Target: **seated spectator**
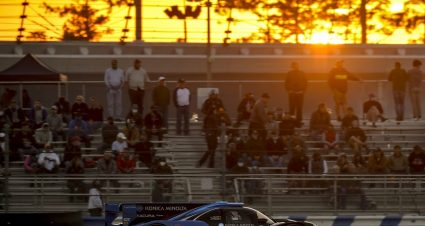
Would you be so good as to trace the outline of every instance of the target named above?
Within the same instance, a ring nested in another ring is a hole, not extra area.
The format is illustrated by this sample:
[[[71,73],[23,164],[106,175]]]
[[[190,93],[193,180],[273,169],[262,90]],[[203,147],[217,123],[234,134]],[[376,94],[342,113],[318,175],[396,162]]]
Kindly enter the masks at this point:
[[[89,137],[90,131],[88,124],[82,117],[79,113],[75,113],[74,115],[74,119],[71,120],[68,127],[68,137],[72,137],[77,136],[84,142],[86,147],[90,147],[91,145],[91,138]]]
[[[249,120],[253,107],[254,106],[256,101],[254,97],[253,93],[249,92],[250,93],[245,94],[245,96],[241,101],[238,106],[237,111],[238,116],[237,117],[237,121],[235,125],[237,127],[239,127],[240,126],[242,121],[246,121]]]
[[[172,180],[170,179],[156,179],[154,185],[154,187],[152,191],[152,202],[170,202],[172,197],[170,193],[172,192],[173,184]],[[172,169],[163,158],[162,158],[153,164],[151,170],[153,174],[166,175],[170,175],[174,174]]]
[[[102,182],[98,180],[94,180],[89,191],[88,211],[89,211],[90,216],[102,216],[103,208],[104,205],[103,204],[101,192]]]
[[[91,133],[93,133],[102,126],[103,120],[103,108],[101,104],[97,101],[95,97],[91,97],[87,113],[88,115],[88,122]]]
[[[376,127],[376,122],[377,122],[379,118],[382,122],[387,120],[383,115],[383,109],[381,103],[380,103],[375,99],[375,95],[373,94],[369,94],[369,100],[363,103],[363,113],[365,118],[370,122],[371,122],[373,127]]]
[[[288,154],[287,152],[288,152],[286,145],[282,138],[278,136],[278,133],[274,132],[273,131],[266,141],[265,146],[267,155],[275,155],[282,156]]]
[[[111,151],[105,151],[104,156],[98,160],[97,165],[98,173],[107,177],[108,179],[110,174],[115,174],[118,172],[116,163],[114,159]],[[120,185],[118,181],[119,180],[110,179],[108,180],[110,184],[108,187],[120,188]],[[118,190],[116,190],[116,193],[118,193]]]
[[[355,169],[356,173],[362,174],[367,173],[367,163],[363,157],[360,151],[354,153],[352,162]]]
[[[372,174],[383,174],[387,173],[387,159],[383,151],[379,148],[377,148],[371,153],[368,159],[368,172]]]
[[[82,95],[78,95],[75,100],[75,101],[71,107],[71,110],[72,118],[74,118],[78,115],[79,116],[85,121],[89,120],[88,119],[88,106],[85,102],[84,98]]]
[[[258,155],[263,156],[266,154],[265,151],[265,146],[264,142],[260,137],[259,133],[257,130],[253,130],[250,137],[247,141],[245,145],[245,152],[248,158],[252,158],[255,154],[260,154]]]
[[[353,121],[359,121],[359,120],[358,116],[354,113],[354,109],[352,107],[348,107],[346,110],[346,112],[341,121],[341,133],[345,136],[347,132],[352,126]]]
[[[26,155],[25,156],[24,165],[24,169],[26,173],[31,174],[37,174],[40,170],[38,163],[38,161],[37,152],[33,152]]]
[[[202,106],[201,110],[204,115],[206,115],[213,111],[218,112],[219,107],[224,109],[224,106],[222,101],[219,97],[217,91],[213,89],[213,90],[210,91],[209,96],[204,102]]]
[[[124,134],[124,133],[121,132],[117,134],[116,139],[112,144],[111,150],[112,148],[112,153],[116,156],[125,149],[129,148],[128,147],[127,138]]]
[[[266,166],[269,167],[274,167],[281,168],[285,167],[285,160],[284,156],[275,154],[272,154],[267,156],[267,161]]]
[[[50,131],[49,126],[47,123],[43,123],[42,127],[39,128],[35,130],[34,138],[36,142],[35,145],[38,148],[43,148],[47,143],[51,143],[53,140],[52,132]]]
[[[311,174],[317,174],[324,175],[328,173],[328,165],[326,160],[324,159],[323,158],[319,151],[315,151],[312,156],[313,157],[309,160],[308,169],[308,173]]]
[[[285,140],[283,141],[287,143],[288,151],[289,156],[292,156],[295,151],[295,147],[297,146],[301,146],[303,151],[307,152],[308,150],[307,145],[304,138],[298,133],[295,133],[295,134],[286,138],[286,142]]]
[[[308,171],[308,165],[309,159],[300,145],[298,145],[294,147],[294,152],[288,163],[287,169],[287,173],[290,174],[306,174]],[[305,181],[301,180],[288,180],[288,193],[290,193],[292,188],[301,188],[305,187]]]
[[[66,123],[67,125],[71,118],[71,114],[70,105],[69,103],[64,96],[60,97],[59,97],[58,101],[53,104],[57,107],[57,112],[62,118],[64,123]]]
[[[273,133],[277,134],[278,133],[280,129],[279,127],[280,122],[276,121],[273,112],[268,112],[267,115],[267,121],[265,127],[267,134],[267,136],[271,136],[272,132]]]
[[[83,193],[85,190],[85,185],[82,179],[74,179],[73,173],[74,174],[84,174],[84,164],[80,156],[74,156],[67,167],[66,168],[66,174],[68,174],[70,178],[67,182],[67,186],[71,194],[79,193]],[[69,196],[69,201],[73,202],[75,198],[74,196]],[[79,175],[75,176],[78,177],[78,176]]]
[[[337,167],[338,165],[339,173],[340,173],[344,174],[348,172],[349,172],[349,168],[350,162],[349,162],[346,154],[344,153],[340,153],[336,162]]]
[[[221,108],[218,108],[217,112],[217,116],[219,120],[220,125],[229,126],[231,125],[231,120],[229,116],[223,107],[219,107]]]
[[[70,138],[68,143],[65,145],[64,152],[63,161],[64,165],[66,168],[69,167],[69,166],[71,162],[75,157],[82,158],[81,145],[81,139],[79,136],[75,136]]]
[[[8,124],[10,128],[19,128],[21,125],[21,123],[29,120],[24,111],[22,108],[18,108],[16,101],[17,100],[11,100],[10,104],[4,111],[4,115],[6,122],[6,124]]]
[[[420,146],[416,145],[413,147],[413,151],[410,154],[408,158],[410,173],[415,174],[423,174],[425,171],[425,154],[423,150]]]
[[[47,111],[44,106],[42,106],[41,102],[38,100],[36,100],[32,109],[30,110],[29,115],[29,120],[34,130],[35,129],[39,128],[43,125],[42,124],[46,122],[47,115],[48,115]]]
[[[139,140],[140,141],[136,143],[134,147],[135,153],[136,154],[139,161],[149,168],[153,167],[152,166],[152,162],[155,156],[155,154],[152,149],[152,145],[153,146],[151,142],[147,140],[146,136],[142,133],[140,133]]]
[[[35,145],[34,133],[32,129],[29,124],[30,123],[23,123],[19,131],[14,131],[12,135],[9,139],[10,151],[11,151],[10,156],[10,160],[12,161],[21,160],[21,157],[18,150],[21,148],[24,143],[24,140],[30,141],[31,145]]]
[[[54,152],[52,147],[50,144],[46,144],[43,151],[42,152],[39,156],[38,159],[38,163],[40,166],[40,171],[43,173],[57,173],[61,162],[59,156]]]
[[[131,119],[133,120],[138,128],[141,129],[144,127],[144,120],[143,116],[141,112],[139,112],[138,107],[136,104],[134,104],[131,109],[129,113],[127,114],[126,119],[126,120]]]
[[[295,128],[299,127],[300,126],[298,121],[293,116],[288,113],[290,112],[285,112],[279,125],[279,129],[280,133],[278,133],[282,136],[290,136],[294,134],[295,132]]]
[[[136,163],[136,162],[133,155],[130,155],[130,154],[128,149],[124,149],[117,157],[117,167],[120,173],[133,173],[135,169]]]
[[[340,134],[336,132],[333,126],[333,125],[330,124],[327,129],[322,135],[322,137],[323,147],[326,153],[328,153],[333,150],[335,153],[339,153],[341,150],[341,143],[339,135]]]
[[[107,120],[107,122],[103,125],[102,130],[102,139],[103,143],[101,149],[102,150],[109,149],[112,147],[112,143],[114,142],[119,131],[118,127],[114,124],[114,121],[112,117],[108,117]]]
[[[24,138],[23,137],[22,142],[21,146],[18,149],[18,150],[20,157],[21,160],[25,160],[27,155],[29,155],[33,153],[36,153],[37,155],[38,151],[36,147],[35,148],[32,142],[26,138]]]
[[[314,112],[313,113],[310,120],[310,136],[312,136],[312,138],[316,140],[320,140],[321,134],[324,133],[330,124],[330,114],[325,104],[321,103],[320,105],[319,103],[318,109]]]
[[[407,174],[409,169],[409,165],[408,162],[407,157],[403,155],[401,151],[401,147],[399,145],[395,145],[393,149],[393,153],[388,159],[387,167],[390,173],[395,174]]]
[[[47,123],[52,133],[53,141],[57,141],[61,140],[65,141],[66,140],[66,136],[64,131],[63,128],[63,118],[57,113],[58,111],[56,106],[54,104],[51,108],[49,113],[46,119],[46,123]],[[61,137],[61,139],[58,138]]]
[[[151,140],[153,135],[159,136],[157,137],[160,142],[163,138],[163,132],[162,128],[163,126],[163,122],[161,114],[158,111],[156,106],[151,106],[150,111],[145,117],[144,121],[147,138],[149,141]]]
[[[140,130],[136,125],[134,120],[130,118],[128,120],[127,118],[126,126],[123,130],[124,135],[127,137],[127,142],[129,146],[130,147],[134,147],[134,145],[140,141]]]
[[[359,150],[364,149],[368,152],[368,148],[366,142],[367,137],[366,136],[364,131],[359,126],[359,122],[356,120],[352,122],[352,127],[348,129],[345,138],[346,143],[349,144],[349,145],[354,152],[361,151]]]
[[[11,103],[12,101],[16,96],[16,91],[12,89],[6,88],[3,94],[1,95],[0,100],[0,109],[4,109],[8,107]]]

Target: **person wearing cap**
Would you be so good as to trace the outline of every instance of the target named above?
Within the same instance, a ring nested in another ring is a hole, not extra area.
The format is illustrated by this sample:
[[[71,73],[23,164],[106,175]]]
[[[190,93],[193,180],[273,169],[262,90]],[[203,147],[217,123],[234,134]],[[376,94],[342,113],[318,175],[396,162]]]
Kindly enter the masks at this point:
[[[404,119],[404,104],[406,88],[406,85],[408,81],[408,76],[406,70],[402,68],[400,62],[395,62],[395,66],[394,68],[390,73],[388,79],[392,84],[393,95],[396,114],[396,120],[399,121],[403,121]]]
[[[261,97],[255,104],[252,111],[251,115],[250,115],[248,131],[251,135],[252,131],[257,130],[259,133],[261,138],[264,140],[266,139],[266,131],[265,126],[268,120],[267,113],[268,105],[270,97],[267,93],[263,93]]]
[[[364,118],[365,118],[370,122],[372,122],[372,126],[375,127],[376,127],[376,123],[378,120],[379,118],[381,121],[385,121],[387,120],[383,115],[383,109],[381,103],[379,102],[375,99],[375,95],[372,93],[370,94],[369,95],[369,100],[365,101],[363,105],[363,110]]]
[[[420,68],[422,64],[420,60],[414,60],[412,63],[413,68],[412,68],[407,72],[408,76],[408,85],[410,94],[412,109],[413,117],[416,121],[421,119],[421,97],[422,81],[424,77],[424,74]]]
[[[128,148],[127,138],[124,134],[124,133],[121,132],[117,134],[116,139],[112,144],[111,148],[114,155],[116,155],[123,151],[126,148]]]
[[[185,135],[189,135],[189,126],[190,108],[190,104],[191,94],[190,90],[186,87],[184,79],[178,79],[178,84],[176,88],[173,93],[173,101],[176,108],[176,131],[177,135],[181,135],[182,131],[182,120],[183,122],[183,131]]]
[[[38,148],[43,148],[47,143],[51,143],[53,139],[52,136],[52,132],[50,131],[48,123],[43,123],[42,127],[39,128],[35,130],[35,132],[34,137],[36,142],[35,146]]]
[[[55,173],[58,171],[60,163],[61,163],[60,160],[59,155],[54,152],[53,151],[51,144],[46,143],[48,144],[45,144],[43,152],[39,155],[38,159],[38,163],[41,167],[41,171],[44,173]]]
[[[167,130],[168,128],[168,107],[170,103],[170,91],[166,85],[165,82],[166,81],[165,77],[161,76],[160,76],[158,80],[159,80],[159,84],[154,88],[152,95],[152,100],[154,105],[157,106],[157,110],[161,113],[163,121],[163,125]]]
[[[342,60],[337,61],[335,66],[329,73],[328,83],[332,91],[335,104],[335,109],[336,115],[338,120],[341,120],[342,115],[344,115],[346,109],[347,103],[346,95],[348,88],[348,80],[359,81],[360,79],[349,72],[344,68]]]
[[[125,74],[125,81],[127,82],[128,86],[128,91],[130,99],[131,105],[135,104],[139,107],[138,108],[139,113],[143,114],[144,101],[145,89],[145,82],[151,82],[151,81],[146,70],[141,67],[142,64],[140,60],[136,59],[133,66],[128,68]]]
[[[202,112],[204,115],[208,115],[211,111],[218,111],[219,108],[224,108],[223,102],[222,101],[219,97],[217,91],[214,89],[212,89],[209,94],[209,96],[204,102],[202,106]]]
[[[58,114],[58,110],[57,106],[53,105],[52,107],[51,105],[50,111],[46,119],[46,123],[47,123],[52,133],[52,137],[53,141],[58,141],[59,139],[60,136],[62,140],[66,140],[65,131],[64,133],[63,126],[63,121],[62,117]]]
[[[302,121],[303,113],[303,106],[304,94],[306,90],[307,86],[307,80],[304,72],[299,69],[299,64],[296,62],[292,62],[291,67],[292,69],[288,72],[285,83],[285,87],[288,93],[289,103],[289,113],[295,116],[297,121],[300,122]]]
[[[122,119],[122,88],[125,82],[125,78],[124,71],[118,67],[118,62],[115,58],[111,62],[111,68],[106,69],[104,79],[106,85],[107,91],[106,97],[107,99],[107,103],[108,115],[116,119]]]

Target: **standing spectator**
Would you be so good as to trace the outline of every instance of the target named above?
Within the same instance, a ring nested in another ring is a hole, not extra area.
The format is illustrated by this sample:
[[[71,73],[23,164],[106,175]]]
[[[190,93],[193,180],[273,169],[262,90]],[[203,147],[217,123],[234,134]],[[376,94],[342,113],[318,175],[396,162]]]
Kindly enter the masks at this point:
[[[396,116],[396,120],[399,121],[403,121],[404,119],[404,102],[405,98],[406,84],[409,78],[408,77],[407,73],[401,66],[400,62],[396,62],[395,67],[390,73],[388,80],[392,82],[392,86],[394,102],[395,106]]]
[[[50,144],[46,144],[43,151],[39,156],[38,159],[38,163],[41,167],[41,172],[46,173],[54,173],[58,172],[59,167],[60,163],[60,159],[58,155],[59,154],[54,153],[53,150],[52,146]]]
[[[59,97],[58,101],[54,104],[57,108],[57,113],[62,116],[64,122],[67,123],[70,121],[71,115],[70,104],[66,99],[64,96],[60,96],[62,97]]]
[[[371,153],[368,159],[368,172],[372,174],[383,174],[387,173],[387,159],[382,149],[378,148]]]
[[[122,119],[122,88],[125,82],[125,78],[124,71],[120,68],[118,68],[118,62],[115,58],[111,62],[111,68],[106,69],[104,78],[107,90],[107,101],[108,113],[110,117],[120,120]]]
[[[238,106],[237,111],[237,121],[235,125],[237,127],[239,127],[240,126],[242,121],[247,120],[251,119],[250,118],[251,113],[256,101],[253,93],[249,92],[250,93],[245,94],[244,98],[241,101]]]
[[[377,122],[379,118],[382,122],[387,120],[383,115],[383,109],[381,103],[376,100],[374,94],[369,94],[369,100],[364,103],[363,106],[363,113],[366,119],[370,122],[372,122],[372,126],[375,127],[376,127],[376,122]]]
[[[310,135],[317,140],[320,140],[321,134],[325,132],[330,124],[330,115],[326,106],[324,103],[322,103],[318,105],[318,109],[314,112],[312,114],[310,121]]]
[[[408,158],[410,173],[415,174],[423,174],[425,171],[425,154],[423,150],[420,146],[416,145],[413,147],[413,151],[410,154]]]
[[[209,158],[208,168],[213,168],[214,166],[215,151],[216,151],[218,144],[218,137],[219,133],[218,131],[220,124],[219,120],[216,113],[216,110],[210,109],[210,112],[204,117],[203,131],[205,134],[205,138],[207,143],[207,147],[208,149],[201,158],[198,163],[199,167],[203,165],[205,161]]]
[[[136,163],[136,162],[133,155],[130,155],[129,151],[126,147],[117,157],[117,167],[120,173],[133,173],[135,169]]]
[[[359,81],[360,79],[356,77],[346,70],[343,66],[343,62],[344,61],[340,60],[336,62],[336,66],[329,73],[329,77],[328,82],[332,92],[335,103],[335,109],[336,115],[338,120],[341,120],[341,116],[345,113],[347,102],[346,94],[348,89],[347,81],[352,80]]]
[[[80,156],[74,156],[67,167],[66,168],[66,174],[68,174],[70,178],[67,182],[67,186],[71,194],[79,193],[83,193],[85,189],[85,185],[82,179],[76,179],[75,177],[81,177],[81,175],[79,176],[77,175],[80,174],[84,174],[84,164]],[[69,201],[73,202],[75,197],[73,196],[69,196]]]
[[[255,130],[259,132],[260,136],[262,139],[266,139],[266,133],[265,126],[267,122],[268,119],[267,114],[268,105],[270,97],[267,93],[263,93],[260,100],[257,101],[254,106],[249,120],[249,126],[248,131],[250,135],[254,130]]]
[[[41,102],[38,100],[36,100],[32,109],[30,110],[29,115],[29,120],[33,127],[33,129],[35,129],[40,128],[42,124],[46,122],[47,114],[48,114],[47,111],[44,106],[42,106]]]
[[[423,73],[421,69],[420,68],[422,64],[422,62],[418,60],[414,60],[412,64],[413,68],[408,71],[408,80],[409,78],[408,84],[410,92],[411,101],[412,107],[413,117],[416,121],[421,119],[421,91],[422,87]]]
[[[88,210],[90,214],[90,216],[102,216],[103,207],[103,203],[101,195],[101,191],[102,183],[98,180],[94,180],[90,189],[89,192]]]
[[[178,85],[174,91],[173,96],[174,104],[176,108],[177,115],[176,130],[177,135],[181,135],[182,131],[181,126],[183,120],[183,124],[184,122],[183,129],[184,135],[189,135],[189,131],[190,99],[191,93],[189,89],[185,87],[185,80],[183,79],[179,79],[178,81]]]
[[[219,108],[224,108],[224,106],[221,99],[219,97],[217,91],[213,89],[213,90],[210,91],[209,96],[204,102],[202,106],[202,112],[204,115],[208,115],[211,111],[215,111],[217,112]]]
[[[22,122],[26,121],[27,119],[27,117],[23,109],[22,108],[18,108],[17,105],[16,100],[11,100],[9,106],[4,110],[4,114],[6,122],[11,128],[16,128],[20,126]]]
[[[53,139],[52,133],[49,128],[49,126],[47,123],[43,123],[42,127],[39,128],[35,130],[34,138],[36,142],[35,146],[38,148],[42,148],[46,145],[45,144],[51,143]]]
[[[336,151],[335,152],[335,153],[339,153],[342,149],[341,148],[341,142],[340,138],[339,133],[336,132],[332,124],[330,124],[327,129],[323,134],[322,137],[323,147],[326,153],[328,153],[332,150]]]
[[[158,136],[158,140],[162,142],[163,134],[162,128],[163,126],[163,122],[161,114],[157,111],[157,106],[152,105],[149,112],[150,113],[146,114],[144,121],[147,138],[150,142],[151,140],[153,135],[154,135]]]
[[[353,121],[352,123],[352,127],[349,129],[348,130],[345,136],[345,140],[354,151],[360,151],[363,147],[367,152],[368,150],[366,140],[367,138],[364,131],[359,126],[359,122],[357,121]]]
[[[112,117],[108,117],[107,120],[107,122],[103,125],[102,130],[102,136],[103,144],[101,149],[109,149],[112,147],[112,143],[114,142],[119,131],[118,127],[114,124],[114,121]]]
[[[75,118],[77,115],[82,117],[83,120],[86,121],[88,120],[88,106],[85,102],[85,100],[83,96],[82,95],[78,95],[76,98],[75,102],[72,106],[71,108],[72,118]]]
[[[140,60],[136,59],[133,66],[127,69],[126,73],[125,74],[125,80],[128,84],[130,101],[132,105],[135,104],[138,106],[138,112],[143,115],[144,107],[145,84],[145,82],[151,82],[151,81],[146,71],[146,70],[141,67],[142,64]]]
[[[112,152],[115,156],[116,156],[123,151],[123,150],[128,148],[127,137],[123,134],[125,133],[119,132],[116,137],[116,139],[112,144],[112,148],[111,146]]]
[[[97,101],[95,97],[91,97],[90,100],[88,111],[88,123],[90,128],[90,132],[93,133],[102,126],[103,120],[103,108],[101,104]]]
[[[408,170],[409,166],[407,158],[403,155],[401,151],[401,147],[399,145],[395,145],[393,149],[393,153],[388,159],[387,167],[390,173],[397,174],[404,174],[408,173]]]
[[[153,104],[158,107],[158,111],[161,113],[163,121],[163,125],[167,130],[168,128],[168,107],[170,103],[170,91],[166,85],[165,81],[166,81],[165,77],[161,76],[158,80],[159,80],[159,85],[155,87],[152,94]]]
[[[172,192],[173,184],[173,183],[171,179],[156,179],[154,184],[154,188],[152,190],[152,202],[170,202],[172,197],[170,193]],[[164,159],[160,159],[153,165],[152,169],[152,173],[154,174],[165,175],[169,175],[173,174],[173,170],[172,169],[167,163]]]
[[[291,66],[292,70],[289,71],[285,82],[285,87],[288,93],[289,103],[289,113],[294,116],[296,116],[296,120],[301,124],[303,113],[303,106],[304,94],[306,90],[307,86],[307,80],[303,71],[300,70],[297,62],[292,62]]]
[[[109,151],[105,151],[104,156],[100,159],[99,159],[97,163],[97,167],[98,173],[105,176],[106,178],[110,178],[111,176],[112,175],[117,173],[117,166],[115,160],[114,160],[111,152]],[[120,186],[119,182],[118,181],[113,179],[109,179],[110,186],[114,187],[115,188],[119,188]],[[118,190],[115,191],[118,193]]]
[[[53,137],[53,141],[59,141],[59,137],[61,137],[61,140],[66,140],[66,136],[64,131],[63,128],[63,120],[61,116],[57,113],[59,111],[58,110],[57,106],[53,105],[50,110],[50,112],[47,117],[46,119],[46,123],[47,123],[52,133]]]

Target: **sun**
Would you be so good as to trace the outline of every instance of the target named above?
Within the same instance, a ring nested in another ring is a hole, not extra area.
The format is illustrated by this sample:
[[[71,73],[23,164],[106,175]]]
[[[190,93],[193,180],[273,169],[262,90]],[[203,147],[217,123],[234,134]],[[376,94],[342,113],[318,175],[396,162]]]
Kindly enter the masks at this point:
[[[313,34],[310,40],[306,40],[307,43],[316,44],[342,44],[345,42],[341,38],[334,34],[332,34],[325,32],[317,32]]]

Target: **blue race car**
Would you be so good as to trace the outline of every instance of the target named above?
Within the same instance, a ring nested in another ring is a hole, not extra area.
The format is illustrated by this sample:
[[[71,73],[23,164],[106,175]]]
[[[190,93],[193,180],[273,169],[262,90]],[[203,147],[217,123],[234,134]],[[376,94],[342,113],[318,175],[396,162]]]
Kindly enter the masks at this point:
[[[313,223],[305,221],[295,221],[287,219],[278,222],[269,217],[257,210],[246,206],[242,203],[217,202],[209,204],[164,204],[147,203],[119,204],[107,204],[105,210],[105,216],[106,226],[112,226],[116,225],[125,226],[316,226]]]

